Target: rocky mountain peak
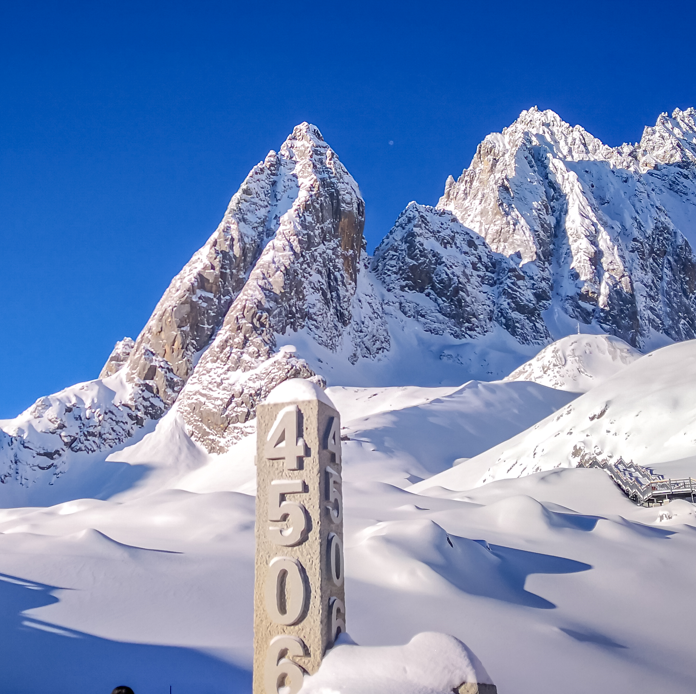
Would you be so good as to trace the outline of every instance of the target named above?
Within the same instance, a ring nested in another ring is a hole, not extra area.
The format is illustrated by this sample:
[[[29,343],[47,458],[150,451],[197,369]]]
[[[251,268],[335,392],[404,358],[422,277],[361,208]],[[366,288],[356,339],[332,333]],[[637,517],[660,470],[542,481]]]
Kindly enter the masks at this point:
[[[659,118],[656,127],[646,130],[638,152],[630,146],[610,148],[578,126],[572,127],[552,112],[535,109],[523,112],[518,120],[501,133],[489,135],[479,147],[471,164],[456,182],[449,180],[437,208],[451,211],[461,223],[480,234],[495,252],[520,258],[522,268],[545,309],[560,301],[563,315],[587,325],[592,323],[638,347],[645,346],[656,332],[682,340],[695,334],[696,322],[692,276],[695,260],[687,238],[690,228],[679,229],[674,222],[690,215],[671,218],[666,212],[676,193],[687,206],[696,190],[696,169],[694,165],[694,109]],[[673,167],[651,177],[650,170],[659,160]]]
[[[222,451],[246,432],[244,425],[254,416],[256,403],[263,399],[271,389],[284,380],[296,377],[312,378],[315,374],[308,364],[291,350],[278,349],[277,336],[303,332],[320,345],[332,351],[344,348],[356,356],[364,351],[352,329],[357,282],[363,245],[364,205],[358,186],[314,126],[305,123],[296,127],[278,154],[295,182],[291,192],[285,195],[284,213],[277,219],[273,235],[250,269],[246,282],[228,310],[213,341],[204,354],[176,404],[193,438],[210,451]]]
[[[150,416],[160,416],[174,401],[192,372],[196,355],[206,348],[220,327],[232,303],[244,286],[252,269],[269,240],[277,233],[283,218],[295,205],[301,207],[321,185],[328,185],[336,177],[349,181],[357,192],[357,186],[344,169],[315,126],[304,123],[295,128],[278,152],[270,151],[264,161],[253,168],[231,201],[221,223],[207,242],[172,281],[125,361],[122,357],[122,348],[118,346],[109,359],[109,372],[117,365],[125,366],[128,381],[157,395],[163,401],[162,412],[152,412]],[[355,278],[360,246],[364,212],[346,210],[343,222],[344,262]],[[351,229],[356,223],[360,226],[357,242]]]
[[[641,165],[642,170],[653,169],[661,164],[691,164],[696,163],[696,109],[691,107],[683,111],[676,108],[671,117],[666,113],[662,113],[658,118],[655,127],[646,127],[640,142],[636,147],[636,155]]]

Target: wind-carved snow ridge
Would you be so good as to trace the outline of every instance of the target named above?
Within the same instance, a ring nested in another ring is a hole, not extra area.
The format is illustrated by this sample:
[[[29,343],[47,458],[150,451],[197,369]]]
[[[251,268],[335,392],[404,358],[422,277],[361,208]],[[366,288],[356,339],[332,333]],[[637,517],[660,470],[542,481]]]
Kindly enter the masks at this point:
[[[647,128],[639,145],[609,148],[579,126],[572,127],[553,112],[533,109],[523,112],[518,120],[501,133],[489,135],[478,148],[471,165],[456,182],[450,177],[437,208],[451,211],[461,222],[483,236],[494,251],[518,259],[544,309],[557,305],[567,316],[584,324],[593,324],[641,349],[650,346],[656,333],[676,341],[696,336],[696,263],[691,244],[696,236],[696,126],[694,109],[675,111],[671,119],[663,113],[654,128]]]
[[[580,393],[587,392],[643,355],[619,338],[603,335],[571,335],[549,345],[531,360],[517,369],[507,377],[504,381],[530,381],[556,389]]]

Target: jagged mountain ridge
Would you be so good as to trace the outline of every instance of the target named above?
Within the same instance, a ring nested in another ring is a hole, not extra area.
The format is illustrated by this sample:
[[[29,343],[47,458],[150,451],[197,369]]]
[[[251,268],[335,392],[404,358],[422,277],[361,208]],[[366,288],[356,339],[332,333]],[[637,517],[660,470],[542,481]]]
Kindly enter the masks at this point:
[[[581,321],[645,349],[656,335],[678,340],[693,336],[696,265],[687,236],[696,236],[696,131],[693,109],[658,119],[638,145],[609,148],[577,126],[572,128],[553,113],[531,109],[501,134],[488,136],[457,183],[451,178],[437,207],[409,204],[372,258],[366,256],[362,234],[365,210],[358,186],[313,125],[299,125],[281,148],[256,165],[233,198],[218,229],[171,283],[136,342],[125,339],[117,345],[100,375],[106,388],[84,401],[76,390],[95,388],[87,383],[42,400],[8,426],[1,442],[0,477],[28,485],[36,476],[60,474],[67,454],[109,448],[126,440],[148,420],[159,418],[175,404],[191,436],[209,451],[220,452],[247,432],[257,404],[279,382],[294,375],[322,381],[322,361],[285,347],[295,333],[353,365],[362,362],[388,363],[401,331],[432,336],[434,357],[447,358],[435,336],[444,336],[453,344],[468,344],[502,331],[516,344],[536,351]]]
[[[639,144],[609,148],[579,126],[572,127],[553,112],[533,109],[523,112],[518,120],[502,133],[489,135],[479,146],[471,165],[456,182],[450,177],[437,208],[451,211],[462,223],[482,235],[494,251],[520,259],[521,267],[544,309],[556,301],[567,316],[585,324],[593,323],[639,348],[649,348],[654,334],[663,334],[674,340],[692,339],[696,334],[696,305],[694,301],[696,270],[692,245],[696,237],[696,110],[675,111],[671,119],[663,113],[654,128],[646,128]]]

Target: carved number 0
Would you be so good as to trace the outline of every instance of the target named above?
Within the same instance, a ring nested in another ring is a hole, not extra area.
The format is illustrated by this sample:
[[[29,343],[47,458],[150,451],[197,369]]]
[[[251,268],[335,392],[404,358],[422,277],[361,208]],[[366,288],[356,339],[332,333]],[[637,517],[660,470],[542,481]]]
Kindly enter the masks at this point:
[[[300,621],[306,608],[307,596],[305,574],[303,567],[296,559],[287,557],[277,557],[271,560],[266,577],[264,596],[266,609],[272,621],[277,624],[287,626],[296,624]]]
[[[328,560],[331,578],[335,586],[340,587],[343,583],[344,578],[343,561],[343,550],[340,538],[334,533],[330,533],[328,537]]]

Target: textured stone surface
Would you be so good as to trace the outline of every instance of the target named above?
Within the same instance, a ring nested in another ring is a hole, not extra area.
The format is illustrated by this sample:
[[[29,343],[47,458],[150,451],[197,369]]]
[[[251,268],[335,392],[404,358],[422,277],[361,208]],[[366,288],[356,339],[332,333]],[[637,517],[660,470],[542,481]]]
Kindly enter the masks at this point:
[[[300,638],[307,648],[307,656],[291,658],[311,675],[318,669],[325,651],[332,644],[330,599],[337,598],[345,605],[343,582],[338,587],[331,581],[328,560],[328,541],[330,532],[337,535],[342,546],[343,537],[342,520],[335,522],[327,506],[327,465],[341,474],[340,433],[337,437],[338,456],[327,450],[327,437],[331,417],[340,431],[339,412],[317,399],[296,402],[265,404],[259,406],[257,420],[257,483],[254,639],[254,694],[266,694],[264,679],[269,644],[275,636],[288,635]],[[307,598],[307,606],[297,624],[284,626],[273,622],[265,605],[265,590],[267,574],[272,560],[281,556],[291,558],[301,563],[305,573],[304,582]],[[268,533],[269,526],[282,527],[288,523],[269,522],[269,500],[271,485],[273,480],[303,480],[307,493],[286,494],[283,498],[288,501],[302,504],[306,510],[309,530],[305,540],[295,546],[279,546]],[[266,454],[265,445],[279,414],[293,406],[299,409],[299,434],[308,448],[298,470],[288,470],[289,465],[283,460],[270,460]]]

